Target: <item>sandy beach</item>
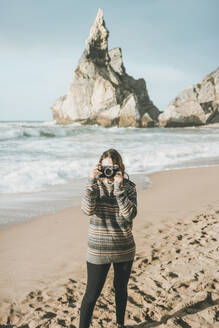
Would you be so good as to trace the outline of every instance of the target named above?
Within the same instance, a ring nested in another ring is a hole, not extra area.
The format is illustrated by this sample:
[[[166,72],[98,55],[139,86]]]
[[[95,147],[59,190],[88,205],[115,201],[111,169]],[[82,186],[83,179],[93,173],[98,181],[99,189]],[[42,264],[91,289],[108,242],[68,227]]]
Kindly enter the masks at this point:
[[[218,243],[219,231],[219,166],[207,167],[183,169],[154,173],[150,175],[151,185],[147,190],[138,192],[138,214],[134,222],[133,231],[137,248],[137,253],[129,285],[129,296],[126,317],[127,327],[186,327],[219,327],[219,247]],[[87,243],[88,218],[81,211],[78,205],[56,213],[36,218],[31,221],[0,230],[0,327],[78,327],[79,310],[86,283],[86,273],[85,258]],[[112,286],[112,270],[110,273],[94,312],[92,327],[115,327],[114,292]]]

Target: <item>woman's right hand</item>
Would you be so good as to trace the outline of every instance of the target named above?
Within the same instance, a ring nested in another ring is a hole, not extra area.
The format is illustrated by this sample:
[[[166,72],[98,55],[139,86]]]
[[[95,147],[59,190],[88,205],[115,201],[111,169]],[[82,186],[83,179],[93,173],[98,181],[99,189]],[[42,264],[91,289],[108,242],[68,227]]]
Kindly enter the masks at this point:
[[[90,173],[90,177],[93,179],[99,179],[97,178],[101,175],[100,166],[102,166],[98,163],[97,165],[96,163],[96,166],[92,168],[91,172]]]

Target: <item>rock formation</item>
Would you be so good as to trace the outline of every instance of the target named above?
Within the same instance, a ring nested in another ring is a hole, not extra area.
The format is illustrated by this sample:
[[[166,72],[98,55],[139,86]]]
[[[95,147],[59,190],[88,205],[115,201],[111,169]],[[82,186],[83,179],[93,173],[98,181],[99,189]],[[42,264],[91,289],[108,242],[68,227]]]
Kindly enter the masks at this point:
[[[103,17],[103,11],[99,9],[94,23],[90,30],[89,36],[86,42],[86,47],[75,71],[66,95],[58,98],[52,107],[54,119],[59,123],[66,124],[74,122],[80,122],[84,124],[92,124],[97,123],[104,126],[128,126],[145,127],[157,125],[160,112],[153,104],[148,95],[144,79],[140,79],[136,80],[127,74],[122,61],[122,53],[120,48],[116,48],[108,51],[108,40],[109,32],[106,27]]]
[[[191,86],[182,91],[168,106],[164,112],[159,115],[159,122],[160,126],[170,127],[191,126],[200,125],[219,122],[219,68],[218,68],[210,74],[204,77],[204,79],[200,83]]]

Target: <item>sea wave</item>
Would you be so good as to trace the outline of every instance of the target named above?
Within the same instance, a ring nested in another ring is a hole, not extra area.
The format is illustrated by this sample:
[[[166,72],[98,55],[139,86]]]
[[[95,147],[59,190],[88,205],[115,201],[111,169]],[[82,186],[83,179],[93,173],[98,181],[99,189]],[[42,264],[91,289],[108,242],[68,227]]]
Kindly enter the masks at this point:
[[[37,138],[41,137],[46,138],[63,137],[70,136],[75,134],[75,128],[80,127],[82,125],[78,123],[72,124],[66,127],[67,126],[61,125],[49,124],[49,122],[42,122],[44,123],[30,124],[23,124],[19,123],[15,124],[8,124],[7,127],[3,124],[1,122],[0,127],[0,141],[8,140],[12,139],[29,138]]]
[[[189,128],[185,129],[161,128],[147,129],[111,127],[107,128],[95,125],[91,126],[84,126],[80,124],[58,125],[53,122],[0,122],[0,193],[20,193],[44,190],[50,186],[64,184],[74,179],[87,177],[92,166],[96,164],[102,152],[110,148],[116,148],[122,155],[128,174],[147,174],[152,172],[174,168],[201,166],[211,165],[219,162],[219,129],[201,129]]]
[[[12,163],[1,167],[0,180],[0,193],[15,193],[34,192],[47,189],[47,187],[58,184],[63,184],[67,182],[72,179],[80,177],[87,172],[91,164],[89,160],[82,160],[79,166],[77,161],[71,160],[54,160],[52,161],[42,160],[40,161],[35,161],[23,163],[18,163],[16,164]]]

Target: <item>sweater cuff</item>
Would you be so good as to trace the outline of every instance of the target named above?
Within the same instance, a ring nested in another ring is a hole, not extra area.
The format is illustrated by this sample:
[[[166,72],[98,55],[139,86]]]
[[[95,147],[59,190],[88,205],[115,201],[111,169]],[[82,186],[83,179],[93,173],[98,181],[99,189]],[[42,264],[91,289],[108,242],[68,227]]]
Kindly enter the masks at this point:
[[[114,186],[114,194],[117,195],[124,192],[125,190],[125,189],[122,183],[117,183],[119,182],[116,183],[115,181]]]
[[[89,186],[90,185],[94,185],[97,184],[97,179],[95,178],[90,178],[89,176],[88,181]]]

